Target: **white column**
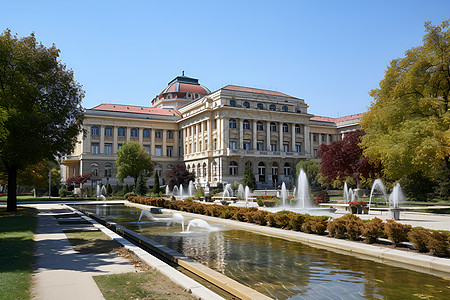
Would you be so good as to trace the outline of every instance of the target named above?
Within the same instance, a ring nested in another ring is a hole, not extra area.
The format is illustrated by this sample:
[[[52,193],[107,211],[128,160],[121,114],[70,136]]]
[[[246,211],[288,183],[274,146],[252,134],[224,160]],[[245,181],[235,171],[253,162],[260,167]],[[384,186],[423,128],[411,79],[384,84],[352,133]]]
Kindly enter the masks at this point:
[[[256,150],[257,148],[257,121],[255,120],[253,120],[252,125],[252,150]]]
[[[228,148],[229,138],[229,130],[227,122],[228,122],[228,119],[223,118],[220,123],[220,133],[219,131],[221,138],[221,149],[225,150],[226,149]]]
[[[143,145],[143,128],[137,128],[138,132],[138,141],[140,145]]]
[[[310,129],[309,125],[304,125],[304,144],[305,154],[310,154],[312,152],[311,147],[311,142]]]
[[[150,154],[151,156],[155,154],[155,130],[156,129],[152,128],[151,133],[151,139]]]
[[[126,129],[126,142],[129,142],[131,137],[131,129],[132,128],[128,127]]]
[[[100,154],[104,154],[104,128],[103,126],[99,126],[100,139],[99,152]]]
[[[295,130],[295,124],[291,124],[291,139],[290,152],[294,152],[295,150],[296,133]]]
[[[113,128],[113,153],[117,153],[118,143],[118,128],[119,127],[115,126]]]
[[[166,150],[166,142],[167,134],[167,130],[162,130],[162,156],[166,156],[167,155]]]
[[[266,151],[270,151],[271,150],[270,147],[270,122],[266,122]]]
[[[243,119],[239,119],[239,148],[237,149],[243,149],[243,131],[244,133],[243,128]]]
[[[283,150],[282,146],[283,148],[283,124],[281,121],[279,124],[279,151],[282,151]]]

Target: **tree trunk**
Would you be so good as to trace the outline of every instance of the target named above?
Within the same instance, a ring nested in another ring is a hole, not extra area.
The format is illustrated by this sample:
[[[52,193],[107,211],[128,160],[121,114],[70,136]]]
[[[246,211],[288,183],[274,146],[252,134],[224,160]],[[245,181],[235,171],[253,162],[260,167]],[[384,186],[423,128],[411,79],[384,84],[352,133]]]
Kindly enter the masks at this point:
[[[16,193],[17,185],[17,168],[13,167],[9,167],[11,168],[8,168],[8,190],[7,203],[7,207],[6,211],[10,212],[14,212],[17,211],[17,197]]]

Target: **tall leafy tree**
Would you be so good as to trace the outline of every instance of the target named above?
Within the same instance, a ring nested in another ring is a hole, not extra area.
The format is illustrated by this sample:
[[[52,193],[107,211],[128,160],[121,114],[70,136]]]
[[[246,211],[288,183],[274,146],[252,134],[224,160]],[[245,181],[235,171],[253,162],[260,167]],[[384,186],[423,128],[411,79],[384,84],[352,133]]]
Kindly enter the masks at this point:
[[[34,34],[21,38],[7,30],[0,34],[0,114],[4,120],[2,132],[7,135],[0,144],[0,160],[8,175],[8,188],[7,211],[16,211],[16,198],[17,172],[24,169],[28,166],[43,160],[52,160],[56,156],[61,156],[72,151],[82,126],[83,109],[80,103],[85,94],[79,83],[75,81],[73,71],[67,68],[59,59],[60,50],[54,45],[48,48],[37,42]]]
[[[137,181],[140,176],[145,176],[153,172],[153,163],[149,154],[145,150],[143,146],[136,142],[132,142],[124,143],[117,153],[116,163],[118,172],[116,176],[122,183],[124,179],[129,176],[134,179],[135,188],[137,185]]]
[[[154,174],[154,184],[152,190],[153,193],[155,194],[159,194],[160,190],[159,177],[158,172],[155,171]]]
[[[184,164],[179,163],[167,171],[165,179],[171,190],[175,187],[173,186],[179,186],[180,184],[184,185],[188,185],[190,180],[191,181],[195,181],[195,174],[187,170]]]
[[[246,167],[244,171],[244,175],[242,180],[241,182],[243,186],[247,186],[252,190],[256,189],[257,186],[255,177],[252,171],[252,167],[250,162],[246,162]]]
[[[320,166],[320,164],[311,160],[302,160],[297,163],[296,167],[296,171],[297,177],[299,173],[300,175],[300,169],[303,169],[306,175],[308,180],[311,185],[315,186],[319,185],[318,183],[317,176],[319,172]],[[294,183],[297,184],[297,182]]]
[[[363,155],[362,149],[360,147],[361,137],[365,135],[361,129],[353,132],[347,133],[342,141],[333,141],[330,145],[322,144],[319,149],[318,155],[321,159],[320,173],[325,177],[324,183],[330,183],[336,180],[344,181],[348,176],[354,179],[359,187],[359,181],[361,176],[368,178],[376,176],[379,172],[379,168],[369,163],[369,158]]]
[[[450,40],[449,21],[445,21],[439,26],[433,26],[430,22],[425,23],[425,34],[423,38],[423,45],[407,50],[404,57],[392,60],[378,89],[371,90],[371,95],[374,99],[367,113],[363,116],[361,126],[367,134],[363,137],[362,144],[364,148],[364,154],[368,156],[374,161],[381,162],[384,174],[395,180],[409,174],[420,173],[430,178],[449,177],[450,173],[450,109],[449,105],[450,83]]]

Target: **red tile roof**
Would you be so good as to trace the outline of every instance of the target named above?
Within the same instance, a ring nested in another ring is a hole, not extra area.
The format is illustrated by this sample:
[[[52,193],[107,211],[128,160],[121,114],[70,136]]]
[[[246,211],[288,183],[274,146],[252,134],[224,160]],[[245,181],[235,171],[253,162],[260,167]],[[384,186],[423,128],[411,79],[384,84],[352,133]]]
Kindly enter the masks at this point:
[[[134,113],[154,115],[173,116],[182,116],[177,110],[173,109],[167,109],[148,107],[133,106],[129,105],[111,104],[101,104],[91,109],[96,110],[119,112],[123,112]]]
[[[326,122],[339,123],[351,120],[358,119],[362,117],[363,113],[361,113],[359,114],[351,115],[338,118],[332,118],[328,117],[316,116],[313,117],[309,120]]]
[[[230,85],[228,85],[224,87],[221,89],[238,91],[256,93],[270,95],[288,97],[293,98],[295,98],[291,96],[280,92],[267,90],[260,89],[254,88],[245,87]]]

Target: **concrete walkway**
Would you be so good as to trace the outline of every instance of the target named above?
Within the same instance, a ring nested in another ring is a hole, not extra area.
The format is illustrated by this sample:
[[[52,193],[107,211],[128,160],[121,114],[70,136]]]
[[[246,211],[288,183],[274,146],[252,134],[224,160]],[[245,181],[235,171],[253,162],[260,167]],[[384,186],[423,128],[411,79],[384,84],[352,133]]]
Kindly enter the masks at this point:
[[[74,250],[63,231],[64,226],[59,224],[55,216],[59,214],[70,213],[71,211],[58,204],[45,204],[41,205],[32,205],[39,209],[37,231],[35,236],[36,246],[36,262],[34,268],[33,281],[32,298],[50,300],[55,299],[90,299],[104,299],[101,293],[93,279],[93,276],[134,271],[134,266],[131,265],[129,261],[114,254],[77,254]]]

